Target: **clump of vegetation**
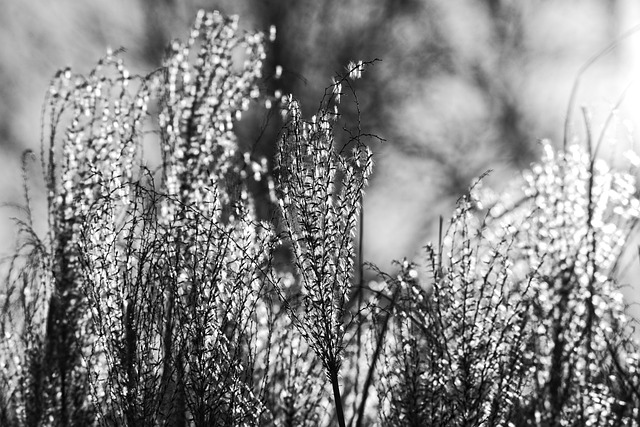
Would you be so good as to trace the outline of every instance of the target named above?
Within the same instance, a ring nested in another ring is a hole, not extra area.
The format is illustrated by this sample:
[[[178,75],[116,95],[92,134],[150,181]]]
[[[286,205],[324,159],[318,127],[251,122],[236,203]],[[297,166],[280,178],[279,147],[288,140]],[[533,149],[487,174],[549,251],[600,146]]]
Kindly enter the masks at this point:
[[[462,198],[438,247],[426,246],[426,265],[431,286],[428,290],[412,279],[413,266],[405,263],[402,276],[388,281],[399,299],[390,331],[394,338],[380,389],[391,410],[385,416],[385,425],[572,425],[632,425],[638,410],[637,348],[625,315],[622,297],[614,279],[617,264],[640,213],[633,177],[612,171],[576,145],[559,155],[545,142],[543,159],[526,174],[517,202],[499,199],[482,212],[480,190],[476,185],[470,194]]]
[[[237,19],[201,12],[186,42],[173,42],[163,66],[147,76],[131,76],[116,53],[109,53],[87,77],[63,70],[54,77],[44,105],[41,160],[47,191],[48,232],[41,237],[33,227],[28,172],[34,154],[23,156],[25,206],[16,221],[20,240],[6,276],[0,336],[0,425],[103,426],[422,425],[463,426],[637,425],[640,402],[640,358],[616,280],[619,262],[640,215],[634,175],[610,170],[592,151],[589,143],[557,152],[546,143],[542,160],[525,174],[521,186],[498,198],[482,190],[480,180],[460,201],[447,227],[441,226],[439,243],[426,246],[421,266],[405,260],[394,275],[378,270],[379,283],[363,284],[360,223],[365,186],[373,168],[372,136],[363,132],[358,122],[339,139],[341,99],[350,98],[358,108],[353,85],[368,63],[351,63],[344,76],[337,76],[314,116],[305,120],[293,95],[275,99],[258,88],[266,48],[264,34],[238,32]],[[234,130],[243,112],[259,99],[279,107],[284,121],[273,165],[240,149]],[[269,220],[258,217],[253,182],[263,182],[275,215]],[[148,168],[142,148],[155,143],[163,161],[158,169]],[[291,265],[282,266],[275,253],[288,253]]]

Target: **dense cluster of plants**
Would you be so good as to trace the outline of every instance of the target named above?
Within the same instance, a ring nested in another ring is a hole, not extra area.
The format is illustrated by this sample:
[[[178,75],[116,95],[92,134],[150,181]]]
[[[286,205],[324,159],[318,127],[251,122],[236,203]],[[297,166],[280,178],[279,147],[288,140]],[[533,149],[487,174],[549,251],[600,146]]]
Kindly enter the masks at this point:
[[[363,284],[363,262],[358,253],[363,192],[372,170],[371,138],[357,126],[338,139],[341,98],[356,99],[352,85],[367,64],[351,63],[344,76],[337,76],[314,116],[306,120],[293,96],[269,97],[259,89],[266,39],[262,33],[239,33],[236,18],[201,12],[186,42],[172,42],[164,66],[147,76],[131,76],[116,53],[109,53],[87,77],[62,70],[53,80],[44,105],[41,160],[47,191],[48,232],[39,236],[35,230],[27,178],[32,152],[24,154],[25,196],[24,215],[18,217],[19,245],[9,264],[3,291],[0,344],[0,424],[36,426],[185,426],[334,425],[535,426],[568,425],[621,426],[638,425],[640,406],[640,356],[616,280],[619,262],[640,215],[633,173],[616,172],[594,156],[589,142],[556,152],[546,143],[542,160],[524,175],[522,185],[497,199],[477,183],[461,201],[436,245],[427,245],[423,261],[399,263],[397,275],[376,270],[380,281]],[[279,108],[284,122],[273,165],[242,150],[233,131],[242,114],[257,99]],[[253,191],[257,180],[268,193],[274,217],[259,218]],[[149,169],[142,148],[155,144],[162,157],[159,169]],[[276,252],[289,254],[289,265],[275,261]]]

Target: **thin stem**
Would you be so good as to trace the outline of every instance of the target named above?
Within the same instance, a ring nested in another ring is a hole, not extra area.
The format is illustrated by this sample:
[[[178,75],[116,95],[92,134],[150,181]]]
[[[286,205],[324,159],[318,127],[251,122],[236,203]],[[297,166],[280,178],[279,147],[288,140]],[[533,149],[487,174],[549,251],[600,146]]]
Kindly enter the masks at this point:
[[[399,288],[394,291],[393,297],[391,299],[390,309],[383,321],[381,330],[379,335],[374,353],[370,365],[362,392],[362,398],[358,410],[356,423],[356,427],[361,427],[363,422],[365,407],[369,389],[373,381],[373,379],[377,362],[382,352],[385,341],[384,341],[388,328],[391,313],[396,303],[396,301],[399,295]]]
[[[640,25],[636,25],[624,33],[600,51],[587,60],[579,69],[572,87],[565,117],[563,144],[563,151],[566,151],[568,144],[569,135],[571,131],[570,127],[577,95],[583,74],[597,61],[612,51],[623,41],[636,33],[640,30]]]
[[[334,361],[329,369],[329,375],[333,390],[336,412],[338,420],[339,427],[346,427],[345,419],[344,414],[342,403],[341,395],[338,380],[338,370],[337,365]]]
[[[358,286],[357,313],[362,309],[363,301],[364,275],[363,245],[364,229],[364,215],[363,213],[364,209],[362,197],[360,197],[359,228],[359,238],[358,257],[359,281]],[[354,389],[356,396],[358,392],[360,371],[360,364],[362,349],[362,324],[359,324],[357,328],[356,343],[357,350],[356,359],[356,373],[354,381]],[[349,426],[351,426],[357,413],[357,399],[354,399],[353,407],[354,413],[350,421]],[[366,391],[364,391],[363,398],[363,404],[366,399]]]

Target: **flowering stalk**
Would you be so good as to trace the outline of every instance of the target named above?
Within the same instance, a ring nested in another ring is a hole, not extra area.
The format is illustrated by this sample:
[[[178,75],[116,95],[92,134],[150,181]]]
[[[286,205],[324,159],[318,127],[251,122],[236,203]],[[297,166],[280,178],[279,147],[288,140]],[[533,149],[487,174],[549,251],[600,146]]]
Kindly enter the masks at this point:
[[[295,99],[285,97],[284,113],[287,123],[278,147],[276,163],[277,193],[285,236],[292,249],[294,262],[301,281],[301,300],[291,301],[289,295],[281,294],[287,305],[294,325],[316,353],[322,362],[332,387],[339,425],[345,425],[339,382],[339,375],[345,330],[343,321],[350,292],[354,266],[353,243],[363,192],[372,168],[372,152],[357,136],[348,156],[342,155],[350,148],[336,146],[334,127],[339,116],[338,109],[344,79],[332,85],[332,94],[326,98],[323,108],[309,121],[303,120],[300,107]],[[351,74],[356,78],[362,67],[361,63],[352,67]]]

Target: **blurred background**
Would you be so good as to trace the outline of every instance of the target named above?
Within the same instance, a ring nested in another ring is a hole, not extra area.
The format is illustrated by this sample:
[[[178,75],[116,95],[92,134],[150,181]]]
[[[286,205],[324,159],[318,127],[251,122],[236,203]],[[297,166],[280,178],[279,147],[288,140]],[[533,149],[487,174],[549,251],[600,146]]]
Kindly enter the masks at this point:
[[[79,73],[87,73],[108,48],[126,47],[123,57],[131,72],[144,74],[160,66],[168,42],[175,38],[185,38],[198,8],[217,9],[226,14],[239,14],[241,28],[269,31],[271,24],[277,26],[277,40],[269,48],[264,84],[267,89],[293,93],[301,102],[306,113],[312,115],[333,74],[343,71],[349,61],[381,59],[368,69],[356,86],[362,111],[363,129],[387,140],[383,143],[372,141],[377,166],[365,201],[365,258],[387,269],[392,259],[413,258],[430,238],[437,236],[439,215],[448,218],[457,198],[465,191],[472,180],[490,168],[494,171],[485,182],[500,190],[541,155],[537,141],[546,137],[561,147],[567,104],[579,69],[589,58],[640,23],[640,3],[634,0],[329,0],[322,1],[300,0],[124,0],[96,1],[0,0],[0,200],[21,202],[20,155],[27,147],[39,151],[41,105],[49,82],[57,70],[68,66]],[[585,72],[576,101],[591,111],[596,132],[629,83],[640,74],[640,32],[623,40]],[[272,153],[279,126],[275,117],[263,137],[259,137],[266,113],[258,107],[239,125],[241,144],[257,145],[262,154]],[[619,128],[635,136],[632,126],[640,120],[640,84],[631,86],[619,112]],[[613,156],[626,152],[632,141],[614,142],[612,137],[601,152]],[[4,249],[12,233],[2,226],[0,244]],[[579,135],[583,118],[576,113],[573,127]],[[273,79],[276,64],[284,67],[281,79]]]

